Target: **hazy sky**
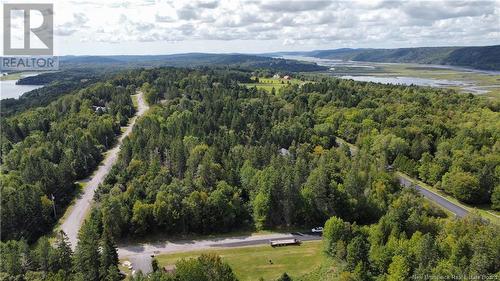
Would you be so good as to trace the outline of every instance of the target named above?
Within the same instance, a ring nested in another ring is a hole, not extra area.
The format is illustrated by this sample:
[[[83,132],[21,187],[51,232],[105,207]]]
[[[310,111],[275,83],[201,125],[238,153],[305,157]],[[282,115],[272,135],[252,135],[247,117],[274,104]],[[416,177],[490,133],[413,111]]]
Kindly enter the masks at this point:
[[[500,1],[313,1],[293,1],[197,0],[179,1],[157,0],[129,1],[109,0],[54,1],[55,27],[55,49],[57,55],[108,54],[163,54],[187,52],[236,52],[251,53],[284,50],[306,50],[348,47],[381,47],[388,48],[420,46],[473,45],[489,45],[500,44]],[[27,1],[3,1],[8,2],[31,2]],[[38,1],[44,3],[51,1]]]

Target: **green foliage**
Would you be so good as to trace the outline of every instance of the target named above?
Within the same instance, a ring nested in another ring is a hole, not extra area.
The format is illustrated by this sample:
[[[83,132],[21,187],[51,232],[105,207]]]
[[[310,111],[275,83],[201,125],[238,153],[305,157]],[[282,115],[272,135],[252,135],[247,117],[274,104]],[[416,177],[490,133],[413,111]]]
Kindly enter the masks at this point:
[[[228,264],[224,263],[220,257],[215,255],[208,254],[206,255],[202,255],[196,259],[182,260],[176,263],[175,278],[180,281],[192,281],[190,280],[207,281],[217,280],[224,281],[235,281],[237,280],[234,274]]]
[[[458,199],[467,203],[473,203],[481,200],[481,197],[484,193],[480,189],[479,180],[475,176],[470,173],[458,171],[447,172],[443,177],[442,184],[442,188],[447,192],[454,195]]]
[[[345,271],[340,275],[343,280],[380,280],[408,280],[414,278],[422,278],[426,275],[442,276],[442,278],[450,278],[454,276],[482,276],[482,278],[490,278],[496,274],[500,268],[498,261],[500,254],[500,229],[494,225],[486,225],[481,219],[472,217],[461,220],[453,220],[436,218],[432,216],[432,211],[424,206],[422,198],[416,196],[413,192],[405,191],[393,202],[387,212],[378,223],[358,229],[342,227],[344,223],[337,218],[330,219],[325,226],[325,241],[329,241],[332,236],[328,229],[342,230],[348,233],[343,235],[353,237],[348,243],[346,256],[332,255],[335,259],[345,262]]]
[[[493,191],[491,201],[492,199],[492,208],[498,211],[500,211],[500,185],[496,185]]]
[[[131,92],[120,86],[115,85],[113,80],[106,83],[97,83],[84,88],[75,94],[62,97],[46,106],[23,112],[1,119],[2,133],[2,172],[0,176],[2,197],[1,240],[26,238],[29,242],[34,242],[41,235],[47,232],[76,193],[75,180],[81,179],[90,174],[98,164],[102,157],[102,152],[112,146],[120,128],[134,112],[130,96]]]
[[[82,226],[79,233],[78,238],[78,243],[74,255],[74,270],[76,273],[80,273],[82,277],[86,280],[91,280],[98,281],[100,278],[100,270],[99,249],[99,236],[97,226],[91,221],[86,221]],[[107,260],[107,257],[104,258]]]

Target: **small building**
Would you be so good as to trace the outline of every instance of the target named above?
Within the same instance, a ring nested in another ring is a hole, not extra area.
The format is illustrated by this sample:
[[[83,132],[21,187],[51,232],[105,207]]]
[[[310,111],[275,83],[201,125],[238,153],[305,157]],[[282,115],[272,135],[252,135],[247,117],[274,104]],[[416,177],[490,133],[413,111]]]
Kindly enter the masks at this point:
[[[279,79],[280,77],[280,75],[278,74],[274,74],[273,77],[275,79]]]
[[[289,80],[292,78],[288,75],[286,75],[282,78],[285,80]]]

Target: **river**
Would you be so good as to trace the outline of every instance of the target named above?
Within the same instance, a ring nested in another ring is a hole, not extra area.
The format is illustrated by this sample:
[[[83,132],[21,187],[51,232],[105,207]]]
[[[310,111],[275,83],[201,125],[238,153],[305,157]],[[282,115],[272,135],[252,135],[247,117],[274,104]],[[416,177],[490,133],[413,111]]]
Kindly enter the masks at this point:
[[[500,82],[500,71],[489,71],[443,65],[402,64],[394,63],[378,63],[351,61],[346,61],[331,59],[324,59],[312,57],[298,56],[283,56],[283,58],[317,63],[319,65],[329,67],[328,73],[333,76],[345,79],[350,79],[358,81],[382,83],[387,84],[412,85],[447,88],[459,88],[464,92],[469,92],[475,94],[483,94],[488,93],[490,88],[500,88],[499,82],[489,85],[478,85],[478,81],[468,80],[463,80],[441,79],[429,77],[424,77],[408,76],[412,74],[421,75],[414,70],[413,72],[400,73],[389,71],[379,71],[386,68],[384,66],[396,65],[404,66],[408,69],[414,68],[425,69],[433,69],[433,74],[437,76],[444,74],[449,74],[450,70],[463,76],[468,73],[473,73],[474,75],[493,76],[498,76]],[[442,73],[438,71],[440,69],[447,72]]]
[[[15,83],[19,80],[4,80],[0,81],[0,99],[5,99],[12,98],[16,99],[18,98],[25,93],[39,88],[43,87],[43,85],[18,85]],[[35,76],[39,73],[26,73],[28,74],[23,74],[21,77]]]

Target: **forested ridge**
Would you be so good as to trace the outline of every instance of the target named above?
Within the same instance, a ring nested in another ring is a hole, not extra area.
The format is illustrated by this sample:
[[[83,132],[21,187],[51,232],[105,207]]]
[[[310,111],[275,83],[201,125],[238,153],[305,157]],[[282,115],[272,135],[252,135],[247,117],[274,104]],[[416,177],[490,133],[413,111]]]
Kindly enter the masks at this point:
[[[270,55],[295,55],[308,56],[326,59],[335,59],[359,61],[374,62],[409,63],[434,64],[449,65],[467,67],[488,70],[500,70],[500,45],[495,45],[491,46],[481,46],[459,47],[452,46],[446,47],[420,47],[410,48],[380,49],[362,48],[356,49],[346,48],[327,50],[320,50],[301,52],[282,52],[267,54]]]
[[[473,216],[455,220],[412,190],[401,188],[391,168],[395,167],[438,187],[463,201],[500,208],[499,103],[451,91],[407,86],[393,86],[321,77],[310,78],[311,82],[284,86],[280,90],[269,92],[238,84],[249,83],[252,73],[235,70],[211,69],[156,68],[132,70],[115,75],[108,83],[99,83],[82,91],[76,96],[63,97],[49,106],[10,117],[4,121],[9,129],[2,165],[2,180],[10,184],[2,187],[2,207],[27,196],[21,190],[31,191],[42,203],[19,203],[29,206],[38,222],[43,214],[50,217],[48,196],[61,184],[47,181],[62,178],[65,154],[75,151],[68,143],[72,135],[75,142],[99,135],[78,157],[86,157],[85,151],[96,151],[97,156],[106,146],[106,132],[113,132],[131,107],[130,93],[140,87],[151,106],[150,111],[137,121],[131,134],[124,140],[118,160],[97,192],[95,207],[80,232],[78,245],[74,254],[69,251],[64,233],[59,233],[52,247],[43,236],[31,249],[24,240],[0,243],[2,276],[17,276],[26,280],[36,280],[37,276],[45,276],[46,280],[119,280],[115,241],[125,238],[140,238],[156,233],[175,234],[202,234],[228,232],[242,228],[271,229],[286,227],[311,227],[325,224],[324,251],[335,264],[335,269],[324,267],[312,270],[305,280],[404,280],[431,273],[437,276],[497,276],[500,269],[500,238],[498,226]],[[148,280],[237,280],[230,267],[215,256],[202,256],[197,259],[179,261],[176,273],[164,273],[157,269]],[[26,238],[25,228],[14,224],[4,238],[4,212],[2,212],[2,240]],[[338,137],[357,144],[360,150],[353,155],[346,146],[339,146]],[[70,161],[75,181],[77,172],[85,173],[80,161]],[[115,124],[110,130],[101,129],[93,135],[91,127]],[[19,208],[13,208],[6,221],[13,222]],[[106,112],[95,111],[92,105],[106,106]],[[36,170],[55,172],[32,177]],[[14,195],[6,202],[3,188]],[[119,110],[111,111],[112,104],[117,104]],[[49,143],[61,143],[53,150]],[[29,242],[44,231],[38,230]],[[29,156],[38,161],[24,161]],[[135,280],[147,280],[140,275]]]

